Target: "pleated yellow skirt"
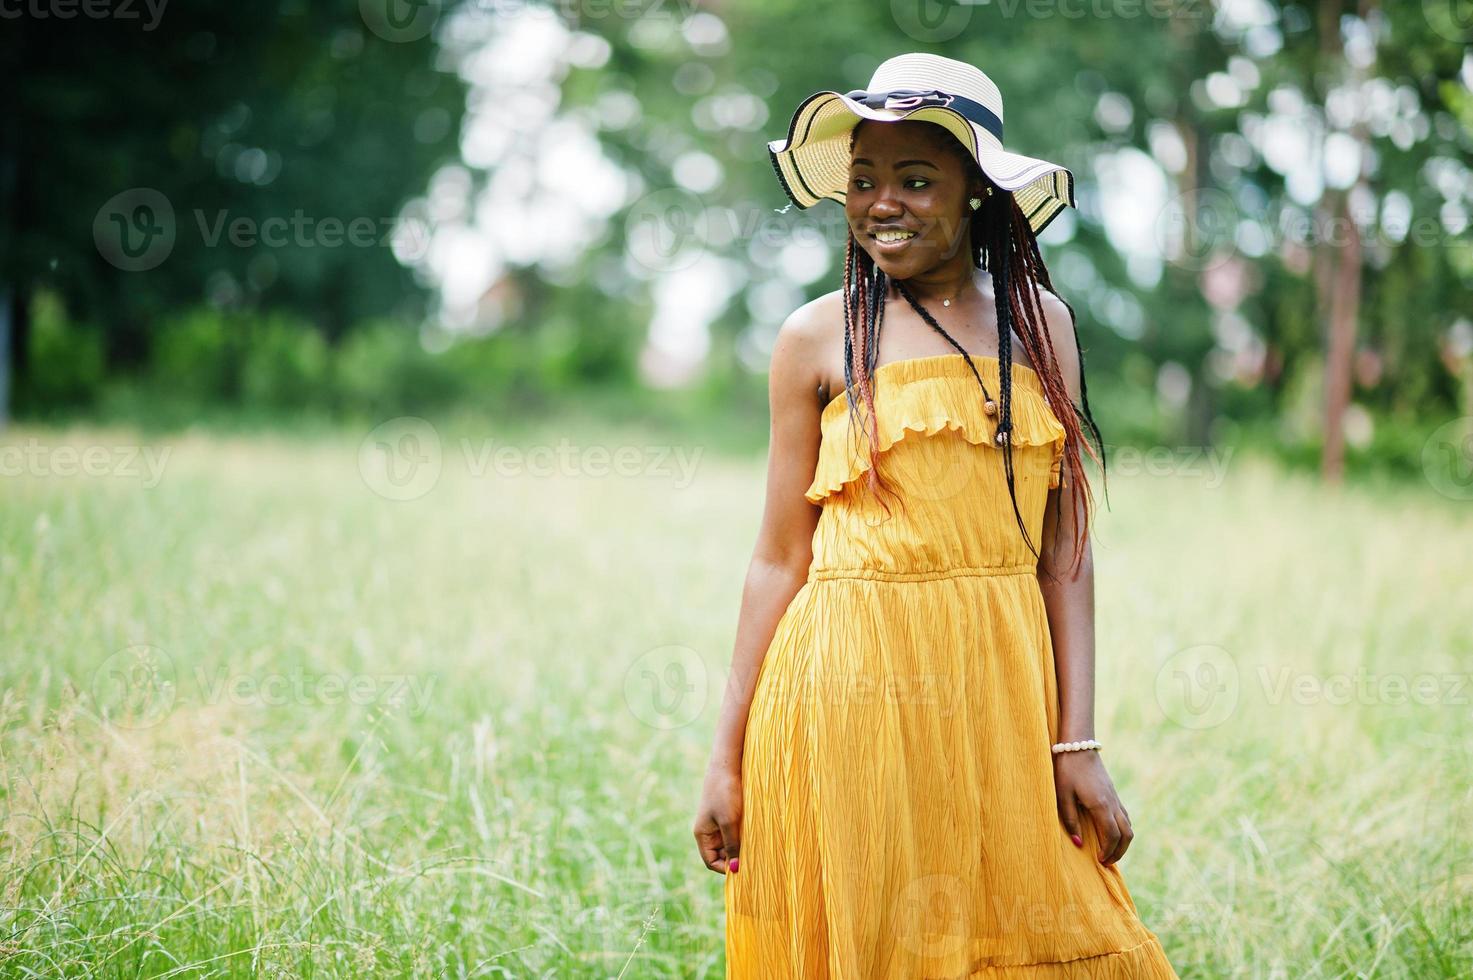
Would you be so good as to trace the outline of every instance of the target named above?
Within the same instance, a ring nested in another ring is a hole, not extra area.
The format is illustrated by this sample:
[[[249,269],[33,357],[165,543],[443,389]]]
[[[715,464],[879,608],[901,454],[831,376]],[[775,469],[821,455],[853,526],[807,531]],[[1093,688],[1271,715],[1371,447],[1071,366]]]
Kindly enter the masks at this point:
[[[1058,738],[1058,702],[1050,633],[1033,555],[1022,539],[1007,491],[994,417],[984,414],[980,389],[963,355],[951,354],[882,364],[875,377],[881,470],[904,501],[888,517],[862,483],[869,462],[842,394],[825,408],[819,462],[806,498],[823,506],[809,576],[782,616],[759,673],[744,741],[742,831],[739,870],[725,876],[727,977],[755,980],[916,980],[920,978],[1175,978],[1159,941],[1141,922],[1118,867],[1097,862],[1098,842],[1086,818],[1083,849],[1072,844],[1056,813],[1051,746]],[[1019,509],[1036,548],[1049,489],[1059,484],[1065,432],[1033,371],[1013,366],[1014,471]],[[995,358],[972,359],[995,398],[1001,366]]]

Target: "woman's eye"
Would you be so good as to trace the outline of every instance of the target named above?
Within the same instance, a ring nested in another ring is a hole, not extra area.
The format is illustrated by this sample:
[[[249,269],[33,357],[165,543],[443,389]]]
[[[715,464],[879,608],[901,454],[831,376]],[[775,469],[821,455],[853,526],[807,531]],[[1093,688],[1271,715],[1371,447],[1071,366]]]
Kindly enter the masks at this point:
[[[863,178],[854,178],[855,185],[858,189],[865,190],[869,189],[869,183],[867,179]],[[913,183],[918,183],[924,186],[930,184],[926,178],[910,178],[904,182],[907,186]]]

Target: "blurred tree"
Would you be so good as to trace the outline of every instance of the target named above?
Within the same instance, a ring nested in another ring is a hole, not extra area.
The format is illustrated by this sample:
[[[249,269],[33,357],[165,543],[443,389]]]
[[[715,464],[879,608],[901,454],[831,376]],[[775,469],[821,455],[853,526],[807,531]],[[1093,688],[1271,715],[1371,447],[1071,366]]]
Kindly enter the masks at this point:
[[[831,256],[828,275],[800,287],[808,295],[835,288],[845,225],[833,204],[773,217],[772,206],[786,204],[766,162],[765,141],[782,135],[793,105],[813,91],[862,85],[879,61],[905,50],[927,50],[981,65],[1006,93],[1008,144],[1067,164],[1075,171],[1081,206],[1068,240],[1044,247],[1057,283],[1077,309],[1090,368],[1121,391],[1186,371],[1190,382],[1176,431],[1161,412],[1155,437],[1207,444],[1221,419],[1220,401],[1291,411],[1291,391],[1322,384],[1323,420],[1304,434],[1319,444],[1326,476],[1335,477],[1352,395],[1388,411],[1412,402],[1420,415],[1456,406],[1457,386],[1441,337],[1473,306],[1473,275],[1466,238],[1470,174],[1468,19],[1438,5],[1380,6],[1367,0],[1262,5],[1156,4],[1086,8],[1062,4],[810,4],[754,0],[711,7],[698,16],[721,16],[722,31],[703,23],[686,32],[687,44],[654,44],[638,22],[607,21],[596,27],[614,48],[608,64],[640,101],[639,128],[602,134],[616,158],[630,162],[654,188],[678,188],[677,161],[693,150],[714,156],[724,180],[703,202],[733,209],[742,232],[704,245],[743,264],[754,284],[785,281],[776,248],[818,228]],[[1134,150],[1156,160],[1167,182],[1168,209],[1179,209],[1184,226],[1177,242],[1157,220],[1160,276],[1111,238],[1104,211],[1133,189],[1107,185],[1099,161]],[[753,323],[752,308],[736,302],[716,325],[718,353],[737,348],[754,328],[769,341],[777,321]],[[713,101],[759,96],[771,114],[757,126],[714,123]]]
[[[399,208],[423,186],[438,162],[455,157],[465,89],[458,75],[437,68],[428,24],[394,21],[390,0],[381,19],[372,3],[345,5],[324,0],[273,0],[250,4],[201,0],[185,5],[29,3],[7,12],[0,48],[10,79],[9,109],[0,120],[0,285],[8,299],[8,353],[24,394],[33,296],[46,287],[65,297],[72,319],[103,331],[109,371],[134,370],[147,359],[151,332],[165,314],[205,302],[229,314],[280,308],[298,313],[334,342],[351,323],[376,314],[418,312],[425,296],[390,247],[397,229],[399,250],[411,254],[426,245],[423,230],[398,224]]]

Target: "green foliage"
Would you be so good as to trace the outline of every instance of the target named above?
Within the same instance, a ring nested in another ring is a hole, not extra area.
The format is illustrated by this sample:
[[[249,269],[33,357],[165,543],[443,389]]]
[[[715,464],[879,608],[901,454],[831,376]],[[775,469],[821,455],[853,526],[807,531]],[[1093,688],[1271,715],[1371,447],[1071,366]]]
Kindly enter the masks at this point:
[[[232,331],[232,325],[219,312],[205,308],[197,308],[167,321],[159,328],[155,338],[150,382],[153,388],[167,397],[204,403],[210,401],[235,402],[240,394],[239,369],[242,339]]]
[[[1381,365],[1351,396],[1376,422],[1372,449],[1402,467],[1415,455],[1381,440],[1384,429],[1414,430],[1473,407],[1458,378],[1469,360],[1448,352],[1450,331],[1473,306],[1473,247],[1447,223],[1449,188],[1466,181],[1473,103],[1462,73],[1466,36],[1445,10],[1380,3],[1361,12],[1272,2],[1251,32],[1206,5],[1138,12],[1073,11],[1059,4],[845,5],[762,1],[719,10],[732,44],[697,44],[680,29],[685,8],[570,23],[607,41],[608,61],[559,73],[561,121],[599,119],[604,99],[634,98],[634,123],[596,128],[603,152],[651,195],[679,189],[678,161],[695,152],[714,158],[722,179],[708,192],[681,195],[737,218],[739,234],[701,243],[758,288],[781,274],[781,249],[816,233],[830,252],[829,274],[795,289],[805,299],[837,287],[844,226],[837,204],[787,213],[763,144],[784,133],[790,110],[813,91],[862,85],[879,62],[902,51],[931,51],[982,66],[1005,93],[1008,146],[1070,166],[1080,204],[1044,236],[1043,251],[1088,351],[1090,397],[1108,443],[1204,443],[1236,433],[1272,434],[1266,448],[1298,459],[1322,442],[1326,308],[1323,274],[1326,202],[1262,151],[1265,121],[1339,133],[1350,84],[1366,84],[1382,114],[1365,139],[1371,167],[1355,201],[1364,239],[1357,349]],[[366,26],[362,10],[321,0],[275,0],[247,6],[209,0],[169,10],[147,37],[147,59],[124,24],[91,18],[16,18],[0,36],[0,52],[13,70],[11,124],[0,128],[0,191],[17,206],[0,210],[0,277],[35,321],[19,330],[15,414],[152,409],[184,420],[213,413],[347,415],[510,405],[529,413],[593,404],[595,387],[618,403],[671,406],[640,386],[636,360],[651,316],[648,285],[622,282],[637,200],[562,273],[545,280],[536,264],[511,269],[501,284],[518,309],[492,336],[448,344],[433,325],[423,284],[382,243],[324,245],[323,224],[369,221],[378,234],[458,151],[467,84],[430,36],[392,43]],[[1235,310],[1264,356],[1262,371],[1243,383],[1212,370],[1224,348],[1204,252],[1140,263],[1106,232],[1105,206],[1134,198],[1099,165],[1115,156],[1150,156],[1199,237],[1212,238],[1208,218],[1223,218],[1217,243],[1246,269]],[[740,338],[769,340],[778,323],[741,293],[715,318],[707,370],[681,410],[762,421],[762,377],[734,355]],[[157,269],[125,273],[102,260],[91,227],[108,197],[133,187],[157,187],[175,207],[175,249]],[[238,243],[220,229],[302,215],[306,235]],[[1191,379],[1188,404],[1170,402],[1156,379],[1179,366]],[[749,97],[761,102],[750,124],[712,104]],[[469,205],[495,174],[468,165]],[[472,4],[437,6],[442,26]],[[1409,208],[1412,234],[1397,230],[1398,208]],[[1178,140],[1188,169],[1171,169]]]
[[[416,331],[404,324],[378,320],[347,336],[337,354],[334,377],[338,402],[347,409],[376,414],[423,409],[426,402],[454,399],[463,393],[457,383],[421,345]]]
[[[321,334],[305,324],[278,314],[252,325],[241,366],[241,397],[248,403],[281,410],[302,409],[322,404],[324,392],[331,387],[331,353]]]
[[[59,297],[50,293],[37,297],[32,309],[33,333],[30,353],[31,369],[18,382],[20,401],[41,410],[63,405],[88,405],[105,378],[105,356],[99,331],[68,320]]]
[[[247,5],[205,0],[187,5],[132,8],[137,17],[27,11],[6,19],[0,54],[10,71],[7,123],[1,129],[0,280],[24,302],[45,288],[63,294],[72,313],[103,331],[111,376],[144,367],[158,328],[209,296],[216,306],[238,316],[284,313],[307,319],[330,342],[358,322],[382,315],[415,317],[425,311],[425,293],[386,242],[405,202],[422,191],[436,167],[455,158],[466,85],[441,63],[431,36],[384,38],[365,20],[373,6],[312,0],[267,0]],[[119,268],[93,234],[111,234],[112,201],[139,188],[157,191],[166,203],[152,218],[173,240],[157,264],[137,271]],[[451,3],[434,9],[449,17]]]

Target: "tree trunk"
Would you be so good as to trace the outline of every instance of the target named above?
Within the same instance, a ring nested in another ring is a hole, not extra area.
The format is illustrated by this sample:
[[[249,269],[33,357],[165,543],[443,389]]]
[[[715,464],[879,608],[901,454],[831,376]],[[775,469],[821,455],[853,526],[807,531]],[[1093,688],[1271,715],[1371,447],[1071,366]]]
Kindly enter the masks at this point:
[[[10,412],[12,369],[12,358],[11,289],[7,286],[0,286],[0,431],[4,431],[8,426],[10,418]]]
[[[1360,168],[1352,188],[1336,198],[1326,239],[1333,258],[1329,272],[1328,336],[1324,378],[1325,428],[1321,464],[1322,477],[1331,485],[1343,482],[1345,449],[1344,418],[1352,395],[1352,376],[1361,294],[1363,242],[1351,210],[1351,201],[1363,196],[1368,186],[1369,135],[1362,118],[1358,117],[1350,129],[1358,148]],[[1322,20],[1322,53],[1333,56],[1346,83],[1358,90],[1366,78],[1366,69],[1355,64],[1343,72],[1345,64],[1339,34],[1338,16],[1332,19],[1325,13]],[[1362,0],[1356,14],[1365,21],[1376,4],[1370,0]]]
[[[1336,251],[1329,316],[1329,332],[1325,376],[1325,434],[1321,467],[1324,480],[1338,484],[1343,479],[1345,446],[1344,419],[1350,400],[1353,362],[1359,309],[1362,244],[1358,228],[1350,214],[1347,195],[1342,195],[1336,220],[1344,223],[1346,243]]]
[[[1183,96],[1177,100],[1172,124],[1183,144],[1185,158],[1178,189],[1182,194],[1182,207],[1191,209],[1184,217],[1182,254],[1189,258],[1202,257],[1203,193],[1210,184],[1203,148],[1208,142],[1199,115],[1188,98]],[[1185,443],[1205,447],[1211,445],[1211,424],[1216,414],[1216,398],[1208,356],[1194,359],[1189,356],[1185,358],[1190,370],[1191,387],[1180,430]],[[1199,36],[1198,30],[1190,26],[1186,18],[1173,18],[1168,24],[1178,55],[1174,68],[1180,92],[1187,93],[1192,83],[1191,68],[1196,62],[1195,49]],[[1200,294],[1203,273],[1191,261],[1169,265],[1165,273],[1180,285],[1180,295]]]

